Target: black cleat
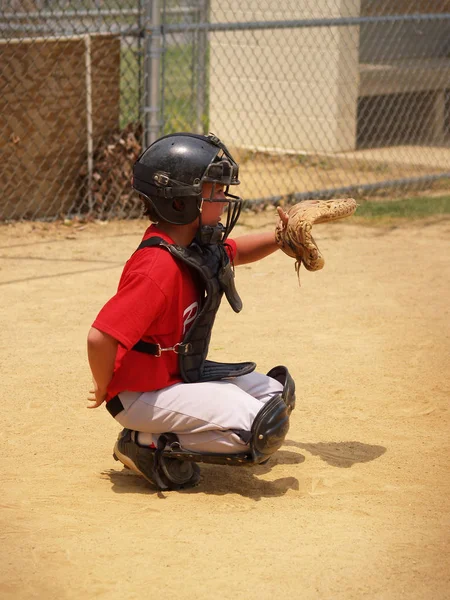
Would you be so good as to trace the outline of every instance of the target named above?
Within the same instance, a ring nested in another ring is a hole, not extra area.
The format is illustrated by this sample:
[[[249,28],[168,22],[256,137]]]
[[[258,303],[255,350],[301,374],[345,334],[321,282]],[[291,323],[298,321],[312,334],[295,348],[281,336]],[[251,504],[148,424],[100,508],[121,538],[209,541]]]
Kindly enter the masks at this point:
[[[184,489],[198,485],[200,478],[200,472],[199,468],[196,464],[169,457],[161,456],[159,461],[155,460],[156,450],[148,447],[139,445],[136,440],[136,432],[125,428],[119,435],[114,447],[113,456],[115,460],[119,461],[126,467],[141,475],[149,482],[161,490],[173,490]]]

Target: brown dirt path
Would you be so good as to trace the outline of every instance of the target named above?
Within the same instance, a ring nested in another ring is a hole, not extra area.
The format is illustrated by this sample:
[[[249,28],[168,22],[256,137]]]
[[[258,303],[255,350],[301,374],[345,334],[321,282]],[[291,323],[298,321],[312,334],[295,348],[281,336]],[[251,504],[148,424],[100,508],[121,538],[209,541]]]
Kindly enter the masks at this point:
[[[204,466],[201,486],[189,492],[158,494],[152,487],[114,462],[110,453],[119,428],[103,408],[91,412],[84,408],[90,380],[85,354],[85,337],[95,314],[114,291],[124,262],[137,245],[144,223],[91,224],[78,228],[60,225],[20,224],[0,227],[1,362],[3,415],[0,440],[2,484],[0,507],[0,598],[5,599],[138,599],[157,596],[199,600],[243,598],[261,600],[280,598],[356,600],[362,598],[443,600],[450,597],[450,412],[450,220],[389,228],[366,228],[350,222],[319,226],[316,237],[327,261],[323,272],[301,272],[302,287],[298,287],[292,261],[279,252],[256,264],[237,268],[237,284],[245,306],[240,316],[223,304],[212,341],[212,359],[256,360],[261,371],[280,363],[288,364],[297,382],[298,404],[285,445],[268,465],[250,469]],[[266,214],[245,218],[240,233],[267,226],[274,218]]]

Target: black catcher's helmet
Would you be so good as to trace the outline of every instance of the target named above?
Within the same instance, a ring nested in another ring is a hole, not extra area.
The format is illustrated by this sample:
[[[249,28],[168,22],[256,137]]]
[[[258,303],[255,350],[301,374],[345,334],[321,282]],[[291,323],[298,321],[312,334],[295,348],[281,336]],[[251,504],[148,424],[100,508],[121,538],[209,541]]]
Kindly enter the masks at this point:
[[[202,198],[202,185],[207,182],[225,185],[225,193],[228,203],[227,223],[224,230],[220,224],[222,241],[224,241],[234,226],[240,214],[242,203],[241,199],[228,193],[229,185],[239,185],[238,166],[223,143],[213,133],[207,136],[188,133],[178,133],[165,136],[157,140],[146,149],[135,162],[133,172],[133,188],[145,197],[149,201],[158,217],[170,223],[180,225],[191,223],[201,214]],[[214,202],[214,185],[211,196],[205,200]],[[179,202],[174,206],[174,200],[182,200],[182,211]]]

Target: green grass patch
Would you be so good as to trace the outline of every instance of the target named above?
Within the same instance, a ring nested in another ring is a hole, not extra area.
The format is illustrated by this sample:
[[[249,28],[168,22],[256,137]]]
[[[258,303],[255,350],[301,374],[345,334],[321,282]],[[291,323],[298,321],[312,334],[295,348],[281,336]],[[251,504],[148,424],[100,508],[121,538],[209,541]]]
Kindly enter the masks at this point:
[[[194,47],[190,44],[166,47],[163,58],[164,64],[164,86],[161,92],[163,94],[162,111],[163,128],[161,134],[171,133],[177,131],[197,131],[197,101],[194,60],[195,56]],[[120,125],[121,129],[125,128],[129,123],[144,119],[140,113],[140,105],[142,92],[139,88],[143,74],[142,69],[143,59],[141,54],[135,49],[122,47],[120,69]],[[203,110],[200,120],[204,131],[208,130],[208,84],[206,84],[206,94],[203,105]],[[209,59],[207,54],[206,63]]]
[[[178,131],[190,131],[194,129],[195,117],[195,91],[193,83],[192,46],[188,44],[179,46],[169,47],[165,51],[164,62],[165,75],[164,88],[164,111],[163,113],[164,125],[163,133],[166,134]]]
[[[382,220],[391,219],[420,219],[438,215],[446,215],[450,214],[450,195],[436,197],[413,197],[390,201],[364,201],[360,202],[354,217],[369,219],[378,219]]]
[[[164,80],[164,97],[163,118],[164,124],[163,133],[167,134],[179,131],[197,131],[199,126],[206,132],[208,128],[208,95],[209,85],[207,79],[208,75],[207,68],[204,95],[201,108],[197,107],[200,100],[197,96],[196,65],[196,50],[193,44],[183,44],[175,46],[168,46],[165,51],[164,60],[165,75]],[[208,65],[209,57],[208,51],[205,60],[205,65]],[[198,110],[202,115],[197,116]]]

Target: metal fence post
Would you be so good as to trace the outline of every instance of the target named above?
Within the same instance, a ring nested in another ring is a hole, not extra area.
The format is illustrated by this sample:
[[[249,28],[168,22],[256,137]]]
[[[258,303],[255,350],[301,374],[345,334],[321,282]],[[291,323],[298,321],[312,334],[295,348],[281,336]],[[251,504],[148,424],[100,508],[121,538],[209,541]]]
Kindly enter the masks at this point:
[[[160,4],[159,0],[148,0],[146,7],[144,35],[145,35],[144,50],[145,53],[144,62],[144,145],[147,147],[159,137],[160,131],[160,77],[161,55],[161,25]]]
[[[93,128],[92,105],[92,68],[91,45],[91,36],[88,34],[85,35],[85,59],[86,81],[86,124],[87,146],[87,187],[88,209],[88,213],[90,216],[93,212],[93,196],[92,192],[93,164]]]
[[[208,31],[200,28],[197,33],[197,73],[196,108],[196,129],[198,134],[206,133],[204,121],[207,107],[207,84],[208,80],[207,75],[208,59],[207,61],[208,45]],[[207,23],[209,12],[209,0],[199,0],[198,23]]]

